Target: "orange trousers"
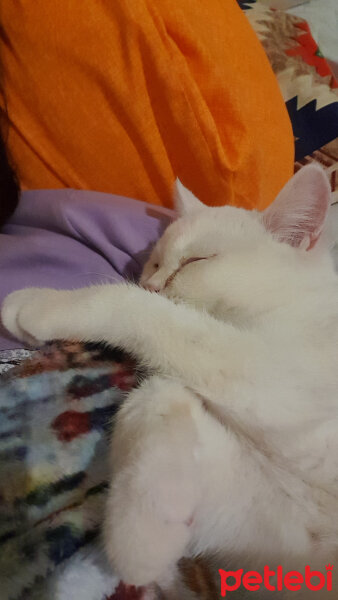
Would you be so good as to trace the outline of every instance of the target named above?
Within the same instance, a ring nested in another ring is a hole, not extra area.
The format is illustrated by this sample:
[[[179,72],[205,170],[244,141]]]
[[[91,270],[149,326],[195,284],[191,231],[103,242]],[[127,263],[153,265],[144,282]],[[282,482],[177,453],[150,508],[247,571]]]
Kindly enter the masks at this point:
[[[293,159],[293,140],[290,122],[275,78],[261,45],[235,0],[10,0],[1,3],[0,20],[3,31],[1,46],[4,85],[10,121],[9,146],[23,188],[48,188],[71,187],[117,193],[168,207],[172,205],[172,184],[177,175],[204,203],[215,205],[227,203],[245,207],[262,209],[269,204],[292,173]]]

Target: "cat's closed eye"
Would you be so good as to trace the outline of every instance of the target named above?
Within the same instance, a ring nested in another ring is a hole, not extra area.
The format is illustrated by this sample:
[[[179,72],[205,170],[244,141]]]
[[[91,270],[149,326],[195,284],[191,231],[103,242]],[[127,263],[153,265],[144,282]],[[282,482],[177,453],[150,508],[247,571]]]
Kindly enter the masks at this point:
[[[178,273],[187,265],[193,262],[204,260],[211,258],[217,255],[210,255],[212,256],[198,257],[191,257],[186,259],[184,258],[181,259],[179,266],[167,279],[165,283],[164,288],[166,288],[174,279],[177,274]]]
[[[181,268],[193,262],[204,260],[206,260],[214,257],[218,255],[214,254],[209,256],[195,257],[191,257],[187,259],[183,258],[180,262],[180,268]]]
[[[211,257],[192,257],[187,259],[183,258],[180,263],[180,267],[183,267],[190,263],[202,260],[205,260]]]

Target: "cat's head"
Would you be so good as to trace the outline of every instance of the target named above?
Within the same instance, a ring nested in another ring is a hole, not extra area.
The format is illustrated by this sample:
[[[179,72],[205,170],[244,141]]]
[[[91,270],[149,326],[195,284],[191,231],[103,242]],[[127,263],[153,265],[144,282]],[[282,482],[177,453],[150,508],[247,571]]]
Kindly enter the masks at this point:
[[[314,273],[328,271],[315,269],[327,253],[323,243],[318,243],[322,236],[329,206],[330,192],[328,181],[322,169],[316,165],[303,168],[287,183],[272,205],[263,212],[251,211],[228,206],[211,208],[204,205],[177,180],[176,187],[176,207],[179,218],[170,225],[154,248],[141,276],[141,285],[150,290],[164,295],[176,301],[183,301],[217,315],[227,313],[239,319],[252,316],[287,301],[288,294],[294,296],[313,282]]]

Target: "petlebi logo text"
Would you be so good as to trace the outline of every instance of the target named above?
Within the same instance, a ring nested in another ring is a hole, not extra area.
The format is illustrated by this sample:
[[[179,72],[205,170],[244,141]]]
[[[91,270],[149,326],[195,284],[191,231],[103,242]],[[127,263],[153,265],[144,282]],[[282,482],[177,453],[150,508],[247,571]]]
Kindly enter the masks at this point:
[[[256,571],[248,571],[245,574],[243,568],[236,571],[228,571],[219,569],[221,581],[221,596],[226,597],[230,592],[238,590],[241,586],[249,591],[257,591],[264,588],[270,591],[281,591],[286,589],[292,591],[298,591],[306,588],[312,591],[319,591],[323,589],[332,590],[332,577],[333,565],[329,564],[325,566],[325,573],[315,570],[311,570],[310,566],[305,566],[305,572],[293,571],[284,572],[282,566],[278,566],[275,571],[271,570],[267,564],[262,574]]]

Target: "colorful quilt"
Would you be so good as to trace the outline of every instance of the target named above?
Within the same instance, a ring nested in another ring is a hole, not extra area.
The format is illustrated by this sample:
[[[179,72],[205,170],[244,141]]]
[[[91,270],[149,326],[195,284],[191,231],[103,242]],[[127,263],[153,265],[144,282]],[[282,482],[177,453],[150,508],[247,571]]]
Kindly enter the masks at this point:
[[[118,354],[88,346],[66,344],[50,346],[10,372],[10,379],[3,378],[0,388],[0,462],[1,468],[0,491],[0,578],[1,600],[37,598],[50,598],[44,586],[50,584],[46,578],[56,567],[98,536],[108,478],[106,454],[108,432],[111,420],[127,390],[134,384],[135,376],[130,363],[123,360]]]
[[[1,600],[69,600],[74,597],[83,600],[135,600],[143,598],[143,590],[124,586],[111,571],[101,550],[100,535],[106,492],[109,480],[107,451],[110,433],[115,415],[125,395],[137,381],[133,362],[119,352],[91,344],[53,343],[1,376],[0,389],[0,579]],[[215,600],[217,596],[216,584],[201,560],[194,562],[185,560],[180,567],[188,587],[198,592],[201,600]]]

